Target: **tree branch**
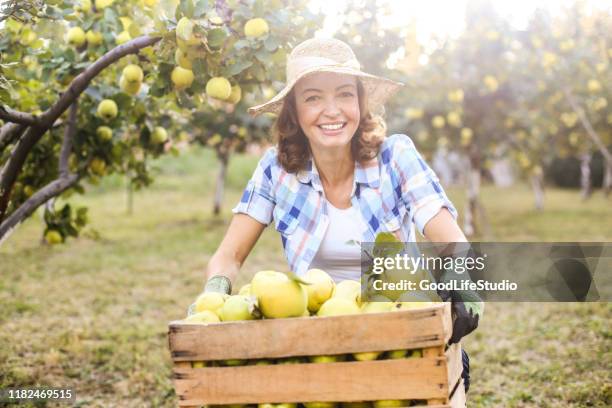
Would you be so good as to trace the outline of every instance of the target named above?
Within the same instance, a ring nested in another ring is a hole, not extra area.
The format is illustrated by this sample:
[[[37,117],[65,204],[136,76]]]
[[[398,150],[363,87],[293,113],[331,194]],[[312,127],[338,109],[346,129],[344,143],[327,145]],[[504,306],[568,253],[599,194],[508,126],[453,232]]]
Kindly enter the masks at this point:
[[[66,176],[63,176],[51,182],[34,194],[0,224],[0,245],[4,242],[13,231],[41,205],[50,199],[59,195],[77,183],[78,179],[78,174],[73,173]]]
[[[20,138],[0,173],[0,223],[4,220],[5,213],[7,208],[13,186],[29,152],[35,144],[45,132],[47,130],[36,127],[29,127],[26,131],[24,135]]]
[[[10,122],[4,125],[0,128],[0,152],[4,150],[5,147],[12,143],[21,136],[26,127],[25,125],[18,124]]]
[[[72,142],[74,135],[76,131],[76,127],[78,108],[78,99],[71,106],[68,121],[65,128],[64,136],[61,149],[59,161],[59,173],[61,176],[65,176],[69,174],[68,161],[72,148]]]
[[[25,125],[32,126],[37,125],[38,121],[37,117],[31,114],[11,109],[10,107],[4,105],[0,105],[0,119],[10,122]]]
[[[591,123],[584,113],[583,109],[579,106],[574,97],[572,92],[568,87],[564,87],[563,90],[567,100],[574,111],[577,115],[581,123],[585,129],[587,133],[593,142],[598,148],[604,157],[607,163],[612,163],[612,155],[604,144],[599,136],[594,130]]]

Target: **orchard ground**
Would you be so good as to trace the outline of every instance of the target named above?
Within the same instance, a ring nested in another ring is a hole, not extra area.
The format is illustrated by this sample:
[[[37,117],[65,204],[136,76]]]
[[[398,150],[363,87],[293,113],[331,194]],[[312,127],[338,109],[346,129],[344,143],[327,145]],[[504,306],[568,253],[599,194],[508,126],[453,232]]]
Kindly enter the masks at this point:
[[[204,265],[221,240],[234,206],[258,158],[236,154],[230,162],[224,212],[220,218],[212,217],[212,194],[217,165],[210,151],[196,149],[177,158],[168,156],[154,163],[161,170],[152,188],[134,194],[134,214],[126,215],[126,190],[120,177],[110,177],[97,186],[90,186],[88,197],[74,197],[73,202],[89,205],[90,224],[81,238],[56,247],[40,245],[43,224],[38,214],[26,222],[0,249],[0,388],[11,386],[36,386],[72,387],[76,391],[78,406],[108,407],[175,406],[176,401],[170,378],[171,364],[167,344],[167,322],[184,317],[188,306],[202,289]],[[612,402],[612,357],[610,350],[612,304],[524,304],[490,303],[478,330],[464,342],[472,360],[472,388],[469,394],[470,406],[540,406],[610,406]],[[508,189],[484,188],[482,195],[497,241],[574,241],[612,241],[610,203],[598,191],[588,203],[581,202],[577,191],[547,189],[546,208],[541,214],[533,210],[533,197],[527,186],[520,185]],[[272,227],[266,230],[243,268],[242,283],[260,269],[286,270],[279,237]],[[461,191],[450,189],[450,195],[461,211],[463,200]]]

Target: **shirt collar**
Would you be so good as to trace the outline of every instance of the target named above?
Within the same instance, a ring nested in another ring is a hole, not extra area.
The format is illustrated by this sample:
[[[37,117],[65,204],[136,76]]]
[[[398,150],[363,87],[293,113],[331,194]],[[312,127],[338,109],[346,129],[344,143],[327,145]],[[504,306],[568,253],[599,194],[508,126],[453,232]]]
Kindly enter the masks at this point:
[[[363,184],[373,188],[379,188],[380,177],[378,163],[378,158],[374,156],[374,158],[365,163],[355,162],[354,181],[357,183]],[[318,171],[311,156],[310,156],[305,168],[297,173],[297,177],[300,182],[304,184],[312,183],[313,187],[318,191],[323,191],[322,185]]]

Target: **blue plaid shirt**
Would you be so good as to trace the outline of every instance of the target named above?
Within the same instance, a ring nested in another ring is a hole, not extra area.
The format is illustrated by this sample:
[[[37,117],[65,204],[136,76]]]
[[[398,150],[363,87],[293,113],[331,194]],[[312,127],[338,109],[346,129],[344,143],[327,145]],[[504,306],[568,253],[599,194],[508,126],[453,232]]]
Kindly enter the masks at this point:
[[[356,162],[351,200],[353,206],[360,211],[365,227],[362,234],[362,242],[373,242],[378,232],[393,232],[401,241],[415,242],[415,225],[422,234],[426,223],[445,206],[456,219],[457,212],[442,188],[437,177],[420,155],[409,137],[402,134],[395,134],[385,139],[380,148],[379,155],[364,165]],[[277,158],[277,147],[270,147],[263,156],[247,185],[240,201],[232,212],[246,214],[266,225],[274,221],[275,227],[281,236],[286,258],[291,270],[301,277],[306,273],[323,239],[329,224],[327,202],[318,172],[311,157],[305,170],[289,174],[281,166]]]

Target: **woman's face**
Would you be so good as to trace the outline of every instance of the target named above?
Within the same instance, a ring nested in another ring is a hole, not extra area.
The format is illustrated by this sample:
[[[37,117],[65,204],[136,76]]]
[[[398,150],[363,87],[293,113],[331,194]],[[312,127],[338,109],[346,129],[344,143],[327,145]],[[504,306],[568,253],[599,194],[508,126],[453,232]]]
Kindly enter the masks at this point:
[[[301,79],[294,87],[297,114],[299,123],[311,146],[314,151],[324,148],[345,147],[349,144],[359,125],[360,119],[360,113],[356,78],[354,76],[324,72],[310,75]]]

